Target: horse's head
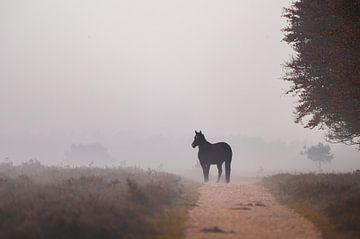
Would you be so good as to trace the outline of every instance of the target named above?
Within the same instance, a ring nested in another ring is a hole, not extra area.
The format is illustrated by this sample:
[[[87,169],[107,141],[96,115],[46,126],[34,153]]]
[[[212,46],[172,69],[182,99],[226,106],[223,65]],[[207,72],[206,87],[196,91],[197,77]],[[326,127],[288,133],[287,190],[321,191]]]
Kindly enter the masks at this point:
[[[197,145],[198,146],[204,142],[206,141],[204,136],[202,132],[200,130],[199,132],[195,131],[194,142],[193,140],[192,146],[194,149]]]

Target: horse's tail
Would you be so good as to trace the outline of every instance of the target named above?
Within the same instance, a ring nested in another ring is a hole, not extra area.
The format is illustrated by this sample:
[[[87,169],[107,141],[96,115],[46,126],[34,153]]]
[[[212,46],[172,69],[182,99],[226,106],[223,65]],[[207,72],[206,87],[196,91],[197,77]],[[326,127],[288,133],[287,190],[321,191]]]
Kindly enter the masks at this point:
[[[227,154],[228,154],[225,160],[225,173],[226,183],[229,183],[230,181],[231,166],[232,156],[232,150],[230,146],[231,145],[225,144],[227,149]]]
[[[230,181],[231,164],[231,160],[227,160],[226,162],[225,160],[225,173],[226,183],[229,183]]]

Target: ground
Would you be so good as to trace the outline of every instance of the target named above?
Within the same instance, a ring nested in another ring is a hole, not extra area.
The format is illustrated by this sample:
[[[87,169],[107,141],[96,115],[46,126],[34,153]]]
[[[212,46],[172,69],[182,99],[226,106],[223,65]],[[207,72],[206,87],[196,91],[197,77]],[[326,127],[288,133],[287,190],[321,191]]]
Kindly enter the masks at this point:
[[[311,223],[292,210],[278,203],[272,195],[259,183],[233,183],[227,184],[221,183],[217,184],[213,183],[210,183],[200,186],[200,197],[198,202],[189,213],[190,218],[188,222],[186,234],[186,239],[231,239],[235,238],[248,239],[301,239],[299,238],[314,239],[321,238],[320,234]]]

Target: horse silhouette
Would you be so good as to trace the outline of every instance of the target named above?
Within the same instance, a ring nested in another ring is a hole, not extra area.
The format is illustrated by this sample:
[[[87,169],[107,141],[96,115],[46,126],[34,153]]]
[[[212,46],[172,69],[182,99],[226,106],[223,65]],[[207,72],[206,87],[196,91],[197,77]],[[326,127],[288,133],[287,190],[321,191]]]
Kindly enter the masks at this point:
[[[232,158],[232,152],[231,148],[228,143],[222,142],[212,144],[206,140],[204,135],[201,131],[199,132],[195,131],[195,136],[192,145],[194,149],[197,145],[199,148],[198,157],[201,166],[203,170],[204,180],[206,183],[209,179],[209,172],[211,164],[216,164],[218,169],[218,176],[217,183],[220,179],[222,174],[222,165],[225,161],[225,174],[226,182],[229,183],[230,181],[231,164]]]

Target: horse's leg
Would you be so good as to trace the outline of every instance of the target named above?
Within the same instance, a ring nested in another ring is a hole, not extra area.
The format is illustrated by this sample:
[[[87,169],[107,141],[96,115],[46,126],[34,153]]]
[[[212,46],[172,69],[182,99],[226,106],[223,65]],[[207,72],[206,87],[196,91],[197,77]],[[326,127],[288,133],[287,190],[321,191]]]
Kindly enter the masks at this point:
[[[205,176],[205,181],[208,182],[209,180],[209,176],[210,164],[207,163],[206,165]]]
[[[217,182],[219,182],[222,174],[222,163],[218,163],[220,164],[217,164],[218,172],[218,177]]]
[[[229,183],[230,181],[231,164],[231,161],[225,161],[225,171],[226,183]]]
[[[204,182],[207,182],[209,177],[208,178],[209,174],[209,168],[210,168],[208,164],[204,162],[205,163],[201,163],[201,164],[203,171],[204,178]]]

